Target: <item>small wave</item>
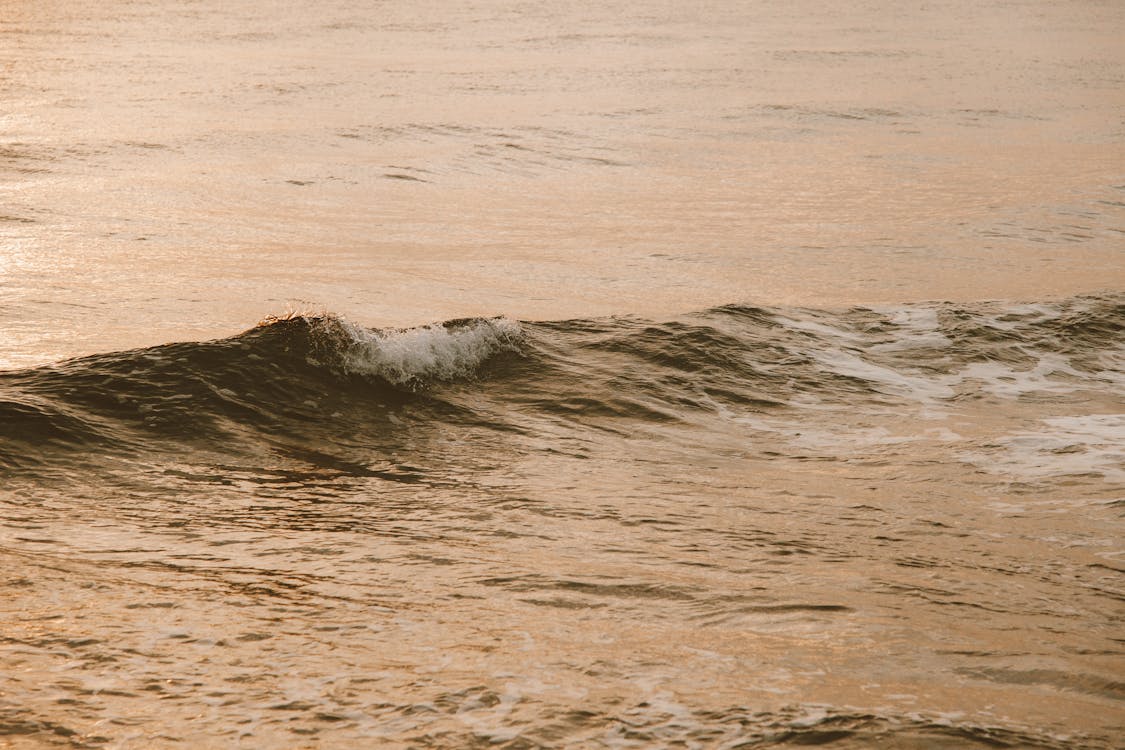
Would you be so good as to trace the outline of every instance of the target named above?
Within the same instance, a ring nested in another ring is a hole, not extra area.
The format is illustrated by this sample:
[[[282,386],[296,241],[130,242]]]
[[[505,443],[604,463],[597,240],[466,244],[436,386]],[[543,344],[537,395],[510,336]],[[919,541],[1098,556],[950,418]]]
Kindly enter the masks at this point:
[[[729,305],[662,322],[630,318],[523,323],[506,318],[466,318],[407,328],[366,328],[334,315],[276,317],[231,338],[101,354],[0,376],[0,446],[9,445],[9,466],[39,463],[20,452],[188,441],[215,444],[231,438],[273,445],[280,436],[330,446],[362,435],[364,444],[389,445],[390,435],[434,421],[513,431],[563,422],[573,429],[632,434],[639,426],[719,419],[782,434],[814,435],[806,421],[824,410],[882,414],[907,408],[926,414],[945,414],[961,402],[1081,401],[1090,397],[1117,402],[1123,381],[1121,327],[1125,320],[1120,294],[1030,305],[925,303],[892,308],[833,311]],[[885,443],[893,436],[860,425],[848,435]],[[1088,451],[1088,470],[1102,471],[1114,457]]]
[[[344,335],[343,339],[332,337],[343,345],[335,354],[335,363],[348,373],[379,377],[397,386],[417,388],[434,381],[449,381],[472,377],[482,364],[498,353],[519,351],[521,328],[518,323],[505,318],[474,318],[449,321],[407,329],[374,329],[364,328],[340,319],[321,321],[320,325],[336,327]]]
[[[413,396],[433,384],[474,377],[484,363],[499,352],[519,349],[520,325],[504,319],[463,319],[409,329],[367,330],[335,316],[295,317],[269,319],[241,334],[217,341],[183,343],[90,356],[45,367],[0,373],[0,469],[36,466],[59,451],[111,451],[127,445],[129,453],[175,449],[175,445],[218,446],[237,453],[240,444],[275,446],[278,439],[330,445],[349,435],[364,434],[376,437],[391,433],[403,423],[392,407],[413,400],[421,419],[442,419],[452,408],[434,395],[420,400]]]

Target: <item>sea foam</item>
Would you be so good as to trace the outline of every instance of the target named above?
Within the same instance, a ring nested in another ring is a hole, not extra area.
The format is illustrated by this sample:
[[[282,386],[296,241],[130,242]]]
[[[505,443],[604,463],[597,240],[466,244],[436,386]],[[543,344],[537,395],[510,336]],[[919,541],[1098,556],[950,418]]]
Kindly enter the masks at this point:
[[[339,364],[346,372],[379,377],[397,386],[416,387],[432,381],[448,381],[472,376],[487,359],[502,351],[518,351],[522,331],[518,322],[499,317],[469,319],[432,324],[406,329],[369,329],[341,320],[337,321],[347,338],[339,354]]]

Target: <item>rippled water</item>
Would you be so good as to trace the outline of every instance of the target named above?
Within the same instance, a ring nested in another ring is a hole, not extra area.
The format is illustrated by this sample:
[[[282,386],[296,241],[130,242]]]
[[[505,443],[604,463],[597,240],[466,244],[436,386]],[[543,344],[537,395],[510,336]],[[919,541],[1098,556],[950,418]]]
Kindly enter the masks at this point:
[[[749,2],[540,5],[516,3],[150,3],[0,3],[0,392],[0,745],[15,747],[675,747],[1114,748],[1125,739],[1121,515],[1125,493],[1125,164],[1121,124],[1124,16],[1118,3],[769,4]]]

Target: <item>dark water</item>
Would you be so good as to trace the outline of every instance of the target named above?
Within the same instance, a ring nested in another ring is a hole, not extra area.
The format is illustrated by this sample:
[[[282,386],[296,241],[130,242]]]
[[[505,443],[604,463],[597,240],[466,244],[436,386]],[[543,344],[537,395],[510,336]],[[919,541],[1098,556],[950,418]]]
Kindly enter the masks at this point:
[[[271,319],[235,337],[107,353],[0,374],[5,679],[0,724],[12,746],[83,746],[691,747],[1114,747],[1123,737],[1120,518],[1125,486],[1125,297],[1107,293],[1048,303],[930,303],[837,311],[728,305],[660,322],[633,317],[537,322],[474,318],[409,329],[368,329],[328,315]]]

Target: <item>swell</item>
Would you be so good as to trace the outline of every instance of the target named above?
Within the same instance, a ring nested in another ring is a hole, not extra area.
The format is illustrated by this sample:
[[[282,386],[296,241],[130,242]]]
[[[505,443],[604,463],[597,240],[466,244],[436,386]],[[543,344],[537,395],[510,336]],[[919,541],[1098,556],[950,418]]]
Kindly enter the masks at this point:
[[[368,329],[334,316],[273,318],[230,338],[94,355],[39,368],[0,373],[0,470],[47,466],[60,455],[99,453],[141,456],[158,449],[258,450],[282,442],[297,449],[353,444],[393,450],[413,428],[429,426],[516,431],[526,428],[527,420],[544,418],[583,429],[629,432],[635,424],[697,421],[710,416],[784,411],[797,417],[803,408],[880,409],[951,402],[966,398],[1019,398],[1093,391],[1116,399],[1125,385],[1125,294],[1113,294],[1030,304],[986,303],[971,306],[935,303],[837,311],[728,305],[659,323],[631,317],[530,323],[498,318],[461,319],[407,329]]]
[[[500,320],[460,320],[403,331],[361,329],[333,316],[272,318],[239,335],[215,341],[181,343],[85,357],[46,367],[0,374],[0,467],[17,468],[43,463],[58,449],[143,451],[164,444],[233,447],[267,438],[345,436],[360,424],[377,429],[394,416],[389,410],[408,401],[428,403],[434,412],[442,411],[440,401],[413,396],[434,383],[469,377],[495,352],[513,347],[514,324]]]

